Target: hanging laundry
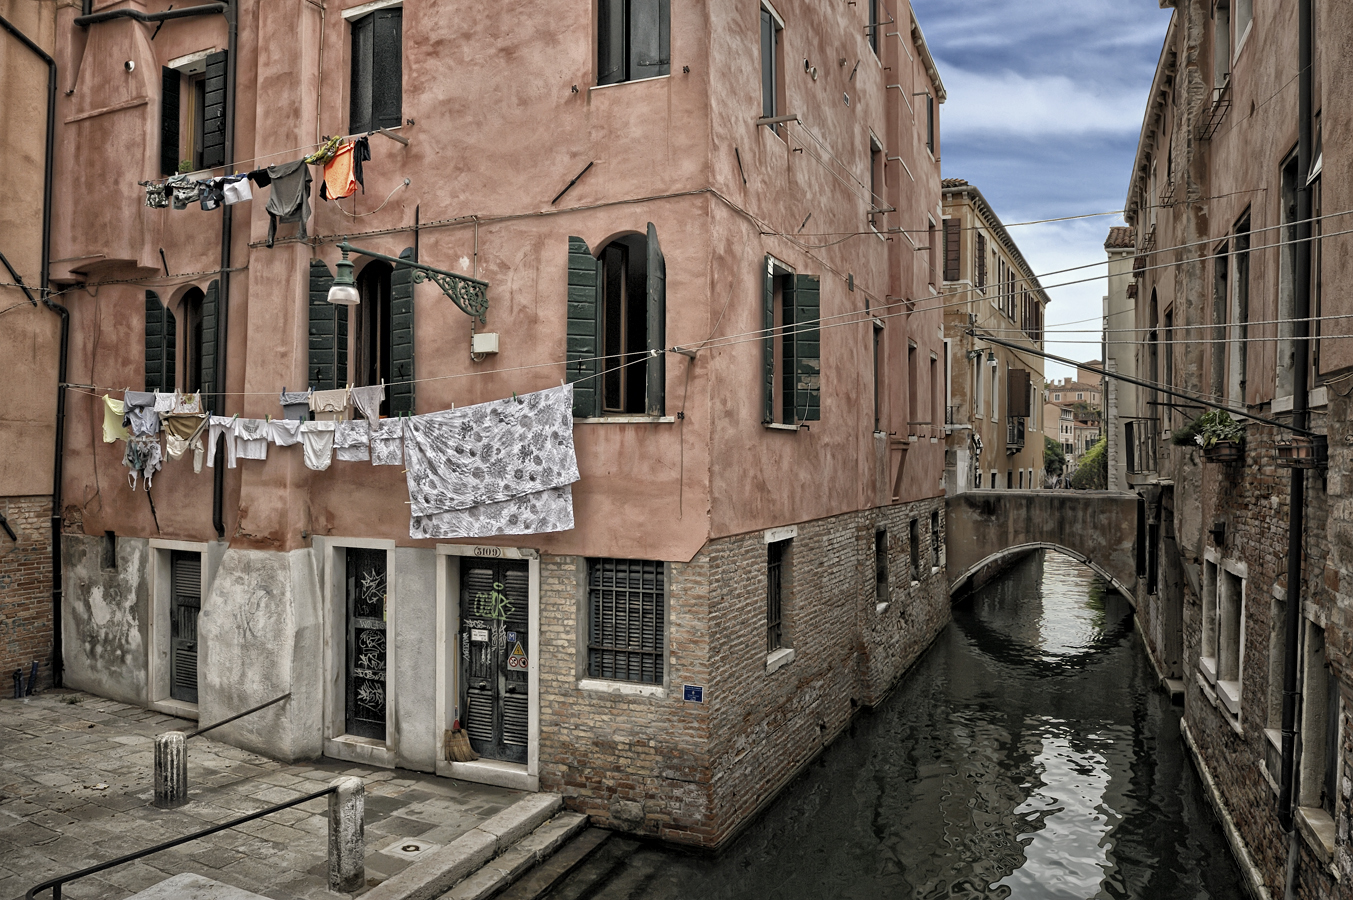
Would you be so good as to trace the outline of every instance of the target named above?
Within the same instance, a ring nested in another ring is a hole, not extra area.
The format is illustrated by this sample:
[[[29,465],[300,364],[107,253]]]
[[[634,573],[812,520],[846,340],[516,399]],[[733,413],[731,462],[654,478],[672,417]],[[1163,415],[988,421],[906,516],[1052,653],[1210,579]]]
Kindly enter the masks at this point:
[[[180,460],[190,445],[187,439],[178,437],[166,430],[165,441],[165,453],[168,458],[173,461]]]
[[[227,206],[252,199],[252,192],[247,176],[238,175],[222,179],[223,187],[224,202]]]
[[[365,136],[353,142],[340,147],[324,168],[323,182],[321,186],[321,199],[334,200],[345,198],[354,194],[359,184],[364,188],[362,163],[370,159],[369,141]]]
[[[233,431],[236,447],[236,455],[238,459],[257,460],[266,460],[270,434],[269,423],[262,419],[247,419],[239,418],[234,421]]]
[[[233,427],[234,417],[217,416],[213,415],[209,419],[206,463],[207,467],[214,467],[215,458],[219,439],[223,436],[228,468],[236,468],[237,456],[236,443],[233,437]]]
[[[268,187],[271,183],[271,177],[267,168],[260,168],[249,172],[246,177],[255,184],[260,187]]]
[[[325,139],[325,143],[317,150],[302,160],[309,165],[323,165],[330,161],[343,143],[342,136],[333,136]]]
[[[201,182],[201,198],[200,205],[202,210],[210,211],[219,207],[224,202],[224,190],[220,179],[213,179]]]
[[[127,391],[124,393],[125,415],[124,424],[129,427],[133,437],[157,435],[160,430],[160,418],[155,410],[156,394],[152,392]]]
[[[197,202],[201,196],[201,183],[185,174],[179,174],[167,179],[166,186],[172,193],[172,205],[175,210],[185,210],[190,203]]]
[[[270,219],[266,246],[273,247],[275,242],[276,227],[279,222],[283,223],[300,222],[298,237],[303,240],[307,238],[307,221],[310,215],[310,193],[312,178],[309,168],[303,159],[292,162],[268,167],[268,174],[272,182],[270,197],[266,206]]]
[[[165,181],[142,181],[137,184],[146,188],[146,207],[154,209],[161,209],[168,208],[170,204],[169,196]]]
[[[301,422],[300,431],[304,454],[305,465],[312,470],[326,470],[331,464],[334,446],[336,423],[332,421]]]
[[[156,390],[155,394],[154,407],[155,412],[162,415],[172,413],[178,402],[178,396],[177,392],[162,393]]]
[[[201,414],[205,412],[202,406],[201,395],[195,392],[194,393],[182,394],[178,394],[178,400],[173,410],[174,414]]]
[[[146,490],[150,490],[154,474],[161,469],[163,456],[158,438],[133,438],[127,442],[123,461],[129,470],[129,484],[134,492],[137,487],[138,476],[144,475]]]
[[[362,420],[336,422],[334,443],[337,459],[341,461],[364,461],[369,459],[369,429],[367,421]]]
[[[349,393],[352,404],[366,419],[369,425],[374,428],[380,419],[380,407],[385,398],[385,387],[382,383],[378,385],[352,388]]]
[[[283,408],[283,414],[286,419],[300,421],[305,421],[309,419],[310,407],[310,391],[291,392],[283,390],[280,395],[280,403]]]
[[[108,394],[103,395],[104,406],[103,441],[108,444],[118,440],[126,440],[130,439],[130,434],[124,425],[125,411],[125,403],[121,400],[113,399]]]
[[[201,428],[206,416],[199,414],[190,414],[170,413],[161,417],[161,423],[164,431],[168,434],[185,441],[192,438]]]
[[[283,419],[273,419],[268,424],[269,439],[278,447],[292,446],[300,442],[300,434],[301,420]]]
[[[315,413],[315,421],[327,421],[334,422],[348,420],[349,416],[349,391],[344,388],[335,390],[321,391],[315,391],[310,395],[309,404],[311,411]]]
[[[380,421],[370,429],[371,461],[373,465],[403,465],[403,442],[402,438],[403,424],[401,420],[396,418],[388,418]]]
[[[404,453],[411,504],[411,537],[484,537],[496,534],[524,534],[547,530],[567,530],[573,523],[570,485],[579,479],[572,433],[572,385],[567,385],[514,398],[404,420]]]

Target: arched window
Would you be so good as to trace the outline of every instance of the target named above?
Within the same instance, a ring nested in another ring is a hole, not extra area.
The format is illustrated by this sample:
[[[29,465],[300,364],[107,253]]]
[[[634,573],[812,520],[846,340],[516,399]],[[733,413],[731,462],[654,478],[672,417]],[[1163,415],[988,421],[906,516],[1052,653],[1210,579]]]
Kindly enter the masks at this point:
[[[180,316],[183,322],[183,365],[182,390],[186,393],[194,393],[200,391],[202,387],[203,337],[203,308],[204,294],[200,289],[192,288],[184,295],[179,304]]]
[[[600,312],[602,410],[607,413],[644,414],[646,401],[646,368],[638,363],[647,354],[647,272],[645,239],[636,234],[622,237],[605,246],[599,254],[602,275]]]
[[[393,347],[391,305],[393,267],[381,261],[372,261],[363,268],[357,279],[357,286],[361,297],[356,336],[356,379],[362,385],[388,384],[395,380],[392,376]],[[389,391],[379,410],[383,416],[390,413]]]

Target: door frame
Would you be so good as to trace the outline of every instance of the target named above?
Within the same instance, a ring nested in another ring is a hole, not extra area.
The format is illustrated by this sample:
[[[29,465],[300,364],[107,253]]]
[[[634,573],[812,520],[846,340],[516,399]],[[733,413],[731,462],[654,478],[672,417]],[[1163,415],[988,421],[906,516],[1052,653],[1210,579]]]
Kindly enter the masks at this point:
[[[435,733],[438,737],[436,772],[439,776],[533,792],[539,790],[540,686],[539,660],[540,656],[540,556],[536,549],[477,545],[438,544],[436,578],[436,680]],[[442,737],[452,723],[459,691],[460,567],[462,557],[497,559],[525,560],[528,564],[528,636],[534,657],[528,669],[528,740],[526,765],[483,759],[474,762],[462,763],[444,760]]]
[[[396,767],[398,755],[398,733],[394,719],[394,685],[391,673],[396,670],[399,606],[395,540],[333,537],[325,541],[322,574],[325,618],[324,667],[323,755],[330,758],[386,768]],[[385,550],[387,567],[386,736],[384,741],[346,734],[346,682],[347,640],[346,551],[351,548]]]
[[[208,597],[210,580],[209,545],[205,543],[155,539],[150,539],[149,587],[150,613],[148,620],[148,642],[146,690],[147,708],[166,714],[195,721],[199,719],[198,704],[170,698],[171,615],[172,597],[171,551],[195,552],[201,554],[201,596],[204,606]],[[199,698],[201,689],[201,654],[199,650]]]

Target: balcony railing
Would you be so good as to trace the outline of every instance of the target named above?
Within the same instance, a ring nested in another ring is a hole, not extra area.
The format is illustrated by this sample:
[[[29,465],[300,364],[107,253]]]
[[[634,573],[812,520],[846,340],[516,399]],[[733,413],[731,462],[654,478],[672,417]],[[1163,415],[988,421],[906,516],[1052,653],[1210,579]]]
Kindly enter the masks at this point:
[[[1158,459],[1159,422],[1154,419],[1135,419],[1124,422],[1125,433],[1126,467],[1129,475],[1151,475],[1157,473]]]
[[[1019,452],[1025,445],[1025,433],[1026,419],[1022,417],[1007,417],[1007,439],[1006,443],[1007,453],[1011,454]]]

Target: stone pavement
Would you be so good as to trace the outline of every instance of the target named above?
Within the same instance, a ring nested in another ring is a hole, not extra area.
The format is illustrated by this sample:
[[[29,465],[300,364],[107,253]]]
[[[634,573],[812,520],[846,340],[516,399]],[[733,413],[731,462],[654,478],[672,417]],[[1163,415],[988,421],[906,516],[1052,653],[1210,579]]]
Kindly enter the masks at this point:
[[[194,723],[74,691],[50,691],[24,700],[0,700],[0,900],[22,897],[27,888],[48,878],[114,858],[325,787],[339,775],[357,775],[365,780],[366,871],[369,888],[405,869],[418,855],[400,851],[414,839],[430,849],[444,845],[525,796],[522,792],[461,782],[403,770],[376,769],[325,759],[288,765],[199,736],[188,741],[190,803],[173,811],[152,807],[153,739],[161,732],[194,727]],[[63,897],[119,900],[175,874],[192,872],[273,898],[336,898],[326,890],[327,796],[81,880],[63,888]]]

